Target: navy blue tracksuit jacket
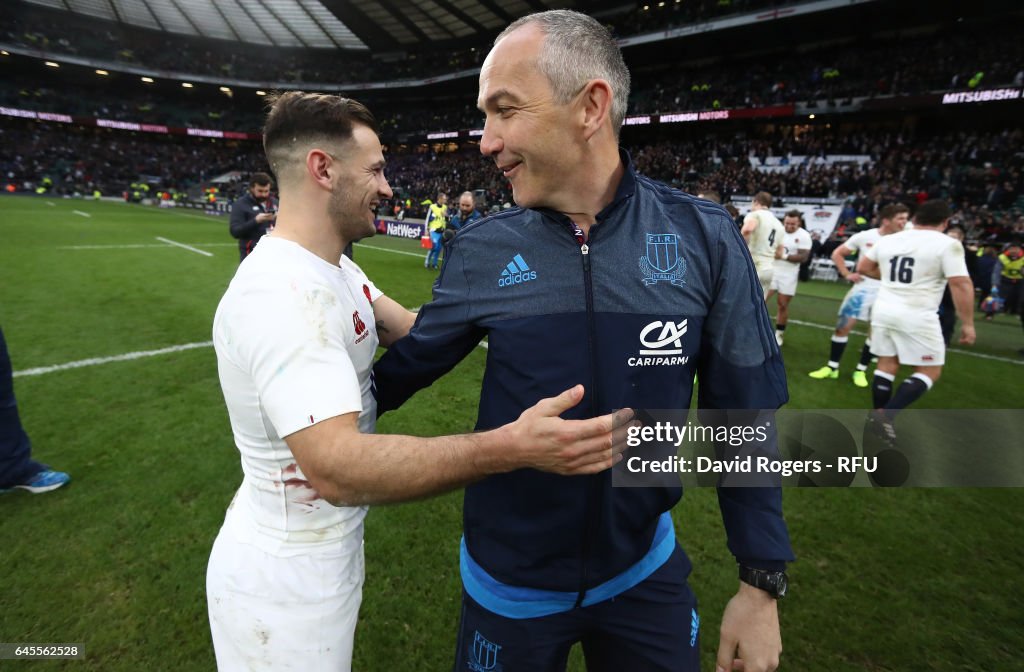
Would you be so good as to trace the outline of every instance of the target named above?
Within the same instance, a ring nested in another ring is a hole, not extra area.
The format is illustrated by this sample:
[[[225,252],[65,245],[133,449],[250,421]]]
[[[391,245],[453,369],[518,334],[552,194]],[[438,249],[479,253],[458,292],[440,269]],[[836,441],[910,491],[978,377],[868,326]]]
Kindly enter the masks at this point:
[[[624,151],[625,172],[613,202],[600,212],[585,244],[575,238],[568,217],[552,211],[515,208],[464,226],[452,240],[430,304],[423,307],[409,336],[394,344],[374,368],[380,413],[393,409],[452,368],[487,336],[487,362],[478,411],[477,430],[487,430],[515,420],[523,410],[576,384],[585,385],[585,399],[563,417],[589,418],[621,408],[685,409],[690,407],[695,373],[699,376],[699,407],[726,409],[776,409],[788,400],[784,369],[753,265],[736,226],[724,209],[637,174]],[[584,477],[565,477],[525,469],[484,479],[465,488],[462,572],[466,592],[487,608],[511,617],[540,616],[607,599],[642,581],[664,562],[676,544],[668,511],[681,498],[681,487],[612,489],[610,472]],[[720,488],[718,494],[730,550],[739,561],[759,568],[780,569],[793,557],[781,511],[781,490],[761,488]],[[679,324],[686,320],[680,354],[660,357],[653,322]]]

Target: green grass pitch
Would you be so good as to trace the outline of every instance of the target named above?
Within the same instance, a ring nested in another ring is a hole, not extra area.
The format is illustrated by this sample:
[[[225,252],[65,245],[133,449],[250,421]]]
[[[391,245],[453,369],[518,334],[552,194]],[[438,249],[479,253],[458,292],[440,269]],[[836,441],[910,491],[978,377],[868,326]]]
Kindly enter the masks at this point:
[[[215,664],[207,626],[204,587],[208,552],[241,474],[209,344],[213,312],[238,263],[225,218],[114,203],[19,197],[0,197],[0,316],[16,371],[190,344],[196,347],[153,356],[16,377],[15,386],[24,423],[33,440],[35,457],[72,474],[71,486],[43,496],[17,492],[0,496],[0,642],[84,642],[85,660],[0,664],[0,669],[120,671],[211,670]],[[791,567],[791,594],[781,608],[786,670],[1018,670],[1024,641],[1024,560],[1024,494],[1019,490],[802,490],[785,491],[787,518],[799,561]],[[457,566],[461,497],[455,493],[427,501],[372,509],[366,523],[367,580],[355,654],[355,670],[450,670],[460,591]],[[942,379],[918,406],[928,408],[1022,408],[1024,402],[1020,323],[1003,315],[993,323],[978,322],[978,355],[951,353]],[[784,349],[793,408],[867,407],[870,394],[847,381],[812,381],[805,375],[827,359],[829,331],[843,286],[804,282],[793,306]],[[674,512],[679,537],[696,565],[691,581],[701,603],[703,668],[712,670],[721,611],[737,583],[712,489],[690,490]],[[379,424],[380,431],[434,435],[472,429],[485,352],[478,348],[454,372]],[[434,273],[424,270],[418,241],[376,238],[356,247],[356,260],[386,293],[409,307],[427,302]],[[845,370],[851,370],[863,337],[855,336],[846,355]],[[159,241],[158,237],[185,244],[212,256]],[[584,669],[577,650],[569,669]]]

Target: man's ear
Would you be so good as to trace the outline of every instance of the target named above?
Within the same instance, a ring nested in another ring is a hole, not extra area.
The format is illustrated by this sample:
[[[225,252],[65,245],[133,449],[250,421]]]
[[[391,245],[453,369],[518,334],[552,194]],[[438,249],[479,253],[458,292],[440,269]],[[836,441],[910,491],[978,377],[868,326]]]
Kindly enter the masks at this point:
[[[613,97],[611,88],[607,81],[602,79],[595,79],[588,82],[581,93],[581,100],[584,137],[587,141],[592,137],[608,122],[611,112]]]
[[[312,149],[307,153],[306,160],[306,170],[311,179],[321,187],[329,190],[333,188],[335,166],[332,157],[322,150],[318,149]]]

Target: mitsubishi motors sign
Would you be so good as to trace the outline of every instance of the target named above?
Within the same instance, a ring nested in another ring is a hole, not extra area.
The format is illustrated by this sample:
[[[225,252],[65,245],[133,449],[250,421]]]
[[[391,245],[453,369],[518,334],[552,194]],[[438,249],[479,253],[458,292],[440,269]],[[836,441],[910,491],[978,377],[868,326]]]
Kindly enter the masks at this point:
[[[942,105],[970,103],[1020,100],[1022,95],[1022,90],[1019,88],[1001,88],[978,91],[968,91],[954,92],[943,94],[942,99]]]

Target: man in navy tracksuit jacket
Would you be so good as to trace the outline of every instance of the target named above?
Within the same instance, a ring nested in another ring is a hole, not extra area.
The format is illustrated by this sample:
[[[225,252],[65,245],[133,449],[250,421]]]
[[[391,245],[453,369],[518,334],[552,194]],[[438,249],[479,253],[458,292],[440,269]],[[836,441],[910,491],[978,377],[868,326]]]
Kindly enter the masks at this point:
[[[536,401],[582,382],[586,398],[564,417],[589,418],[618,408],[687,409],[699,374],[699,407],[722,409],[776,409],[788,400],[785,374],[750,256],[730,216],[718,205],[698,200],[638,174],[616,144],[628,93],[628,73],[608,32],[591,18],[569,11],[553,11],[523,18],[500,35],[481,72],[479,106],[488,115],[480,147],[510,179],[518,207],[465,226],[453,239],[430,304],[423,307],[409,336],[395,343],[374,369],[380,412],[392,409],[451,369],[487,336],[488,350],[477,424],[481,431],[511,421]],[[464,594],[455,670],[562,671],[571,645],[581,640],[589,670],[699,670],[697,602],[686,583],[691,563],[676,542],[670,510],[681,497],[681,487],[612,488],[611,472],[585,477],[563,477],[523,469],[482,480],[466,488],[461,566]],[[719,500],[730,549],[740,566],[779,573],[793,557],[777,488],[719,488]],[[718,664],[731,671],[734,658],[742,658],[747,672],[775,669],[781,649],[776,602],[770,593],[743,582],[723,615]],[[566,50],[584,51],[571,62],[588,70],[574,75],[571,65],[560,67]],[[675,341],[658,335],[676,335],[682,353],[659,355]],[[543,73],[578,79],[566,84]]]

